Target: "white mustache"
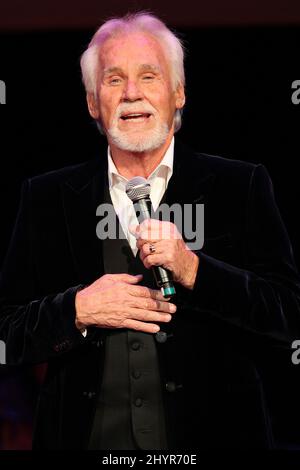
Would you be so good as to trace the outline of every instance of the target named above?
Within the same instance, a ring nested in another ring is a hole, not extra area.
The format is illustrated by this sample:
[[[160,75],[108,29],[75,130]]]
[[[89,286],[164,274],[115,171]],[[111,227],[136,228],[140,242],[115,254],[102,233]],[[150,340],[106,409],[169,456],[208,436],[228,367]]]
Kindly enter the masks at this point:
[[[135,103],[130,104],[128,103],[122,103],[117,107],[116,111],[115,116],[118,120],[122,115],[127,114],[131,114],[143,112],[144,113],[152,114],[156,114],[156,111],[151,105],[143,103],[139,103],[138,105]]]

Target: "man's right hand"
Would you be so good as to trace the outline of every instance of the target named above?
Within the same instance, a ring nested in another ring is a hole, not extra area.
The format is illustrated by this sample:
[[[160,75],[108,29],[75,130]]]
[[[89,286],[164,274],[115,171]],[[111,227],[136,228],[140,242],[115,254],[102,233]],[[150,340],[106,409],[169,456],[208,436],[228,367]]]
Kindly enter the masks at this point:
[[[82,330],[89,326],[95,326],[101,328],[125,328],[132,329],[149,333],[156,333],[160,329],[158,323],[163,322],[170,322],[172,314],[176,311],[176,306],[165,299],[159,290],[153,290],[143,286],[135,285],[142,280],[142,275],[133,276],[128,274],[108,274],[101,277],[89,286],[84,289],[77,292],[75,300],[76,316],[75,324],[78,329]]]

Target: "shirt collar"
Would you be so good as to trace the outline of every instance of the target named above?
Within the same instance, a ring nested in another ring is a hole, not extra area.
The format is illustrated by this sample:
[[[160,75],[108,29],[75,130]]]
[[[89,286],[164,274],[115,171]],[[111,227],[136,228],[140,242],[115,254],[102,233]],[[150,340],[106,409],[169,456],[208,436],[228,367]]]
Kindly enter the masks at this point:
[[[167,183],[171,177],[173,172],[174,152],[174,137],[173,137],[169,146],[163,158],[157,167],[153,171],[149,176],[147,180],[152,179],[158,175],[160,169],[166,168],[167,172]],[[113,161],[110,150],[110,147],[108,146],[107,154],[108,158],[108,171],[109,189],[111,189],[114,184],[118,181],[123,181],[125,184],[128,180],[119,173]]]

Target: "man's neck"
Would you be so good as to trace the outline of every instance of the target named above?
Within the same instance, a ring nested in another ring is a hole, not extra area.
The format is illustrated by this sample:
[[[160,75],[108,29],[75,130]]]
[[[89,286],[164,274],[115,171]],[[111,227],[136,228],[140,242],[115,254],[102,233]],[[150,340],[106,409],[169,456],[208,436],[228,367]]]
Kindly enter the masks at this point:
[[[112,158],[119,173],[128,180],[136,176],[141,176],[147,179],[151,173],[152,173],[162,160],[170,144],[174,134],[170,134],[164,144],[159,148],[149,152],[131,152],[122,150],[110,143],[110,149]]]

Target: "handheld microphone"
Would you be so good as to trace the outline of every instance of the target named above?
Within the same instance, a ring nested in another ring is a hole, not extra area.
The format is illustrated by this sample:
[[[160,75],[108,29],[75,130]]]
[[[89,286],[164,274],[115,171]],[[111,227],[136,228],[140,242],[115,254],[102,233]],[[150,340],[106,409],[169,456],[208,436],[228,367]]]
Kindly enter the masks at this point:
[[[150,197],[151,186],[144,177],[134,177],[126,184],[126,193],[132,201],[139,223],[141,223],[145,220],[151,218],[152,208]],[[173,297],[176,293],[171,272],[160,266],[153,266],[152,269],[154,278],[164,297]]]

